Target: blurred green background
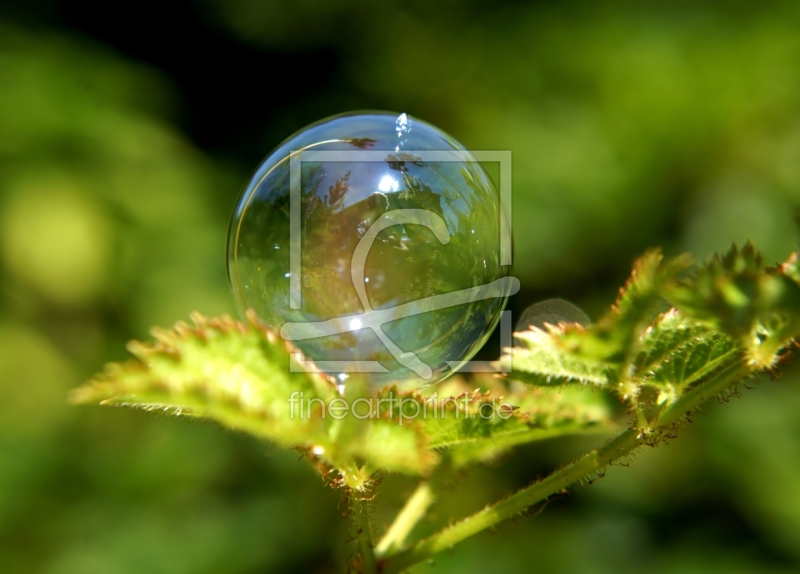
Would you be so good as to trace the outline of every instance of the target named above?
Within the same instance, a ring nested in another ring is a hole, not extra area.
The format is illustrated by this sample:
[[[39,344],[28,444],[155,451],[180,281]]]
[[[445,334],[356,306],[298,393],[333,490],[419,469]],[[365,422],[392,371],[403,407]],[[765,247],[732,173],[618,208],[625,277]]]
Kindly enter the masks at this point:
[[[242,182],[274,145],[299,128],[328,115],[359,108],[404,111],[441,127],[473,149],[510,149],[513,153],[515,273],[524,285],[510,305],[515,312],[540,299],[565,296],[597,318],[624,280],[633,257],[658,244],[670,254],[688,250],[701,258],[751,237],[771,262],[784,259],[794,245],[793,208],[800,200],[800,4],[795,0],[497,2],[456,0],[394,2],[213,0],[92,4],[84,1],[8,0],[0,9],[0,571],[58,574],[334,572],[349,552],[338,498],[297,455],[209,425],[133,411],[67,406],[64,394],[109,361],[126,357],[125,342],[198,310],[208,315],[234,311],[225,276],[224,250],[227,221]],[[800,567],[800,380],[796,366],[725,406],[712,405],[669,446],[642,452],[629,468],[612,468],[605,479],[554,502],[539,516],[502,525],[497,534],[481,534],[413,572],[545,572],[550,573],[797,572]],[[515,455],[463,476],[440,503],[424,530],[468,513],[539,476],[590,445],[583,439],[519,449]],[[414,483],[402,477],[388,477],[376,504],[379,518],[387,520]],[[497,337],[481,353],[490,360],[498,355]]]

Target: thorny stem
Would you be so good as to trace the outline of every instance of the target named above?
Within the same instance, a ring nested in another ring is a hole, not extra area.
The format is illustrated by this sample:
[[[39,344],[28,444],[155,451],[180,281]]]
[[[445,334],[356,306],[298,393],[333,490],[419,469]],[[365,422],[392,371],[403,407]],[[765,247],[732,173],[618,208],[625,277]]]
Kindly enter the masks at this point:
[[[647,441],[647,434],[652,430],[633,427],[625,431],[610,441],[556,472],[508,497],[458,522],[419,542],[411,548],[386,557],[380,563],[380,574],[396,574],[506,519],[523,512],[531,506],[564,489],[575,482],[600,472],[611,463],[627,455]],[[652,426],[656,429],[666,427],[683,421],[690,412],[709,399],[725,391],[751,373],[750,369],[736,362],[680,398],[657,416]]]
[[[351,499],[350,506],[353,523],[357,530],[358,553],[361,558],[356,567],[359,574],[377,574],[377,565],[375,555],[368,510],[368,501],[360,496],[357,492],[351,491],[350,495]]]
[[[415,491],[406,503],[384,536],[379,542],[375,550],[376,554],[379,558],[400,549],[409,534],[424,515],[435,499],[430,481],[426,480],[420,483]]]

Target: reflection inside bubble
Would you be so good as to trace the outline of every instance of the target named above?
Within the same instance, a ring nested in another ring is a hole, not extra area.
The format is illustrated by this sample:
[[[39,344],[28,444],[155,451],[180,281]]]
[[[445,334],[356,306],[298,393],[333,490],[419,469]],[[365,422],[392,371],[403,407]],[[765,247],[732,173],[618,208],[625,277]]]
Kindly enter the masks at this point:
[[[229,233],[229,277],[241,311],[252,308],[263,322],[277,331],[287,323],[322,322],[344,317],[348,331],[294,342],[314,361],[375,361],[385,372],[365,375],[376,384],[393,382],[418,387],[440,380],[451,371],[445,362],[467,360],[478,350],[499,319],[505,296],[486,298],[385,322],[375,331],[353,316],[366,312],[353,281],[358,277],[370,308],[383,311],[431,297],[489,284],[507,275],[499,260],[499,194],[481,166],[454,140],[436,128],[415,120],[413,132],[409,118],[401,125],[396,115],[372,113],[331,118],[293,136],[266,159],[244,190],[234,212]],[[299,159],[299,183],[300,309],[290,309],[289,291],[292,274],[290,251],[290,155]],[[443,243],[432,229],[411,220],[382,228],[375,236],[361,270],[351,269],[354,253],[366,232],[385,215],[412,210],[429,213],[439,221],[448,240]],[[349,155],[341,161],[323,156],[308,160],[312,151],[364,151],[371,156]],[[408,150],[446,152],[445,161],[428,161]],[[395,152],[400,134],[404,141],[403,153]],[[409,369],[409,365],[428,365],[429,369]],[[431,373],[427,380],[420,380],[420,372]],[[415,354],[419,361],[408,359],[405,354]],[[398,348],[394,355],[389,349],[393,343]]]

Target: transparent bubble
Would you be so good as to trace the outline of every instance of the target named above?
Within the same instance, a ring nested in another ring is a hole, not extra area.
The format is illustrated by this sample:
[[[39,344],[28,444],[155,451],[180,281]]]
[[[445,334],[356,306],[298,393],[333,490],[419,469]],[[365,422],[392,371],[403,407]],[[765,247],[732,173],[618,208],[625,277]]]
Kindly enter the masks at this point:
[[[582,326],[587,327],[591,325],[591,321],[587,314],[578,307],[568,301],[561,299],[553,299],[540,302],[530,306],[522,313],[516,327],[517,332],[528,330],[534,327],[545,329],[545,323],[556,326],[560,323],[576,323]]]
[[[263,322],[291,341],[323,370],[336,374],[343,383],[353,371],[360,371],[376,385],[396,382],[402,387],[423,387],[443,379],[481,347],[499,319],[507,297],[519,287],[500,263],[500,205],[498,192],[482,166],[456,141],[437,128],[404,114],[365,112],[329,118],[304,129],[286,140],[261,164],[241,193],[233,214],[228,237],[228,274],[241,314],[251,308]]]

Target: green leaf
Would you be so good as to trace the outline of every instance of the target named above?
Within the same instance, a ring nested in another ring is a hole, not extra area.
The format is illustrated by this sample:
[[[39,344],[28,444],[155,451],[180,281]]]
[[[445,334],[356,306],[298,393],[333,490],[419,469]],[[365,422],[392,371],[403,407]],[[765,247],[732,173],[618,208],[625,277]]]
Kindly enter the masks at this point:
[[[538,386],[559,386],[572,383],[589,384],[603,387],[616,380],[615,365],[608,361],[596,359],[584,352],[585,347],[595,342],[589,339],[594,336],[591,331],[578,326],[572,327],[563,326],[558,328],[554,327],[544,330],[536,328],[514,335],[522,344],[506,350],[506,355],[500,360],[500,366],[505,370],[511,370],[515,380]]]
[[[420,426],[416,424],[414,412],[409,412],[409,404],[399,404],[396,391],[392,386],[395,395],[394,402],[390,402],[383,392],[373,393],[362,380],[352,377],[347,382],[345,396],[339,399],[349,406],[348,416],[335,422],[332,434],[335,438],[332,448],[337,449],[340,455],[356,459],[364,464],[366,469],[362,473],[366,479],[373,470],[382,469],[409,474],[426,475],[435,467],[439,460],[438,455],[427,447],[427,440]],[[399,407],[405,407],[405,417],[399,417]]]
[[[642,385],[652,387],[659,391],[658,404],[669,403],[677,399],[686,388],[712,374],[723,366],[737,360],[742,349],[734,339],[722,333],[717,332],[705,325],[688,319],[673,309],[661,315],[657,319],[645,332],[641,339],[640,352],[634,363],[634,378]]]
[[[611,388],[625,399],[635,398],[640,390],[637,382],[629,380],[630,365],[639,352],[640,336],[657,314],[658,306],[662,301],[661,290],[688,266],[689,259],[683,255],[664,264],[661,252],[653,249],[635,262],[630,277],[610,311],[595,324],[587,328],[576,325],[561,325],[544,330],[535,329],[514,335],[522,342],[522,346],[509,349],[500,364],[507,369],[512,368],[514,380],[538,386],[558,386],[571,383],[579,383]]]
[[[689,387],[741,357],[753,368],[772,368],[780,362],[788,341],[800,333],[800,286],[795,279],[800,275],[794,254],[781,268],[766,268],[752,246],[748,244],[740,252],[735,246],[723,257],[717,256],[690,277],[677,279],[687,266],[688,258],[680,257],[664,263],[658,251],[649,252],[635,263],[631,277],[610,312],[590,328],[562,325],[515,334],[523,344],[507,352],[500,365],[512,369],[513,379],[537,386],[557,386],[576,382],[612,389],[625,400],[639,406],[642,389],[650,388],[658,390],[657,402],[662,404],[674,401]],[[665,298],[681,310],[654,315]]]
[[[228,317],[210,320],[194,314],[194,327],[180,322],[172,330],[154,329],[155,343],[130,342],[129,349],[136,359],[125,363],[107,365],[104,373],[96,376],[86,385],[73,391],[70,399],[77,403],[99,403],[163,410],[176,414],[206,417],[216,420],[226,426],[268,438],[286,446],[295,446],[320,440],[325,434],[325,422],[319,415],[318,409],[309,417],[296,416],[288,399],[295,392],[307,398],[318,398],[327,401],[336,396],[336,387],[320,373],[290,373],[289,364],[291,347],[273,333],[253,323],[247,326]]]
[[[584,344],[584,348],[602,350],[602,358],[617,362],[630,361],[637,348],[638,340],[642,332],[650,323],[657,314],[659,305],[665,306],[662,293],[665,287],[671,284],[679,274],[688,268],[692,258],[683,254],[664,263],[661,250],[650,250],[635,262],[630,277],[620,292],[616,302],[608,313],[600,319],[594,329],[590,330],[597,340],[591,344]]]
[[[703,322],[738,339],[742,342],[748,362],[757,368],[771,368],[778,363],[787,339],[794,337],[800,332],[800,286],[795,279],[797,272],[796,255],[779,268],[764,267],[761,256],[749,241],[741,251],[734,245],[725,256],[716,256],[698,270],[695,275],[668,288],[665,293],[671,303],[688,316]]]
[[[403,424],[417,428],[426,442],[426,447],[441,453],[447,451],[453,463],[458,466],[493,458],[516,445],[571,434],[611,432],[614,428],[608,408],[602,396],[596,393],[581,392],[576,389],[550,391],[520,386],[505,394],[498,394],[499,385],[494,390],[463,392],[442,398],[436,396],[424,396],[418,392],[399,392],[394,388],[385,389],[377,396],[388,406],[381,411],[384,417],[399,421],[405,417]]]
[[[451,450],[453,462],[457,466],[476,461],[485,461],[493,459],[515,446],[568,435],[585,434],[609,434],[616,430],[606,398],[603,394],[574,386],[560,389],[532,388],[521,385],[515,385],[510,395],[505,398],[507,404],[517,407],[509,419],[502,422],[497,419],[490,420],[491,436],[482,437],[483,431],[478,431],[473,424],[464,423],[462,427],[439,428],[436,437]],[[480,419],[477,424],[485,424]]]
[[[303,449],[313,462],[338,469],[349,486],[360,489],[366,482],[369,474],[360,470],[357,461],[373,467],[416,474],[427,472],[436,462],[435,454],[425,449],[425,442],[418,429],[410,425],[402,426],[386,420],[361,420],[351,413],[348,406],[368,393],[354,376],[348,382],[349,395],[342,398],[332,380],[318,372],[291,372],[290,363],[297,360],[296,349],[262,326],[251,315],[249,326],[227,318],[209,319],[193,315],[194,327],[180,322],[171,330],[154,329],[155,343],[132,342],[128,347],[137,360],[107,366],[105,372],[71,393],[72,402],[126,406],[212,419],[228,427],[272,440],[283,446]],[[334,401],[339,401],[341,417],[330,410]]]

